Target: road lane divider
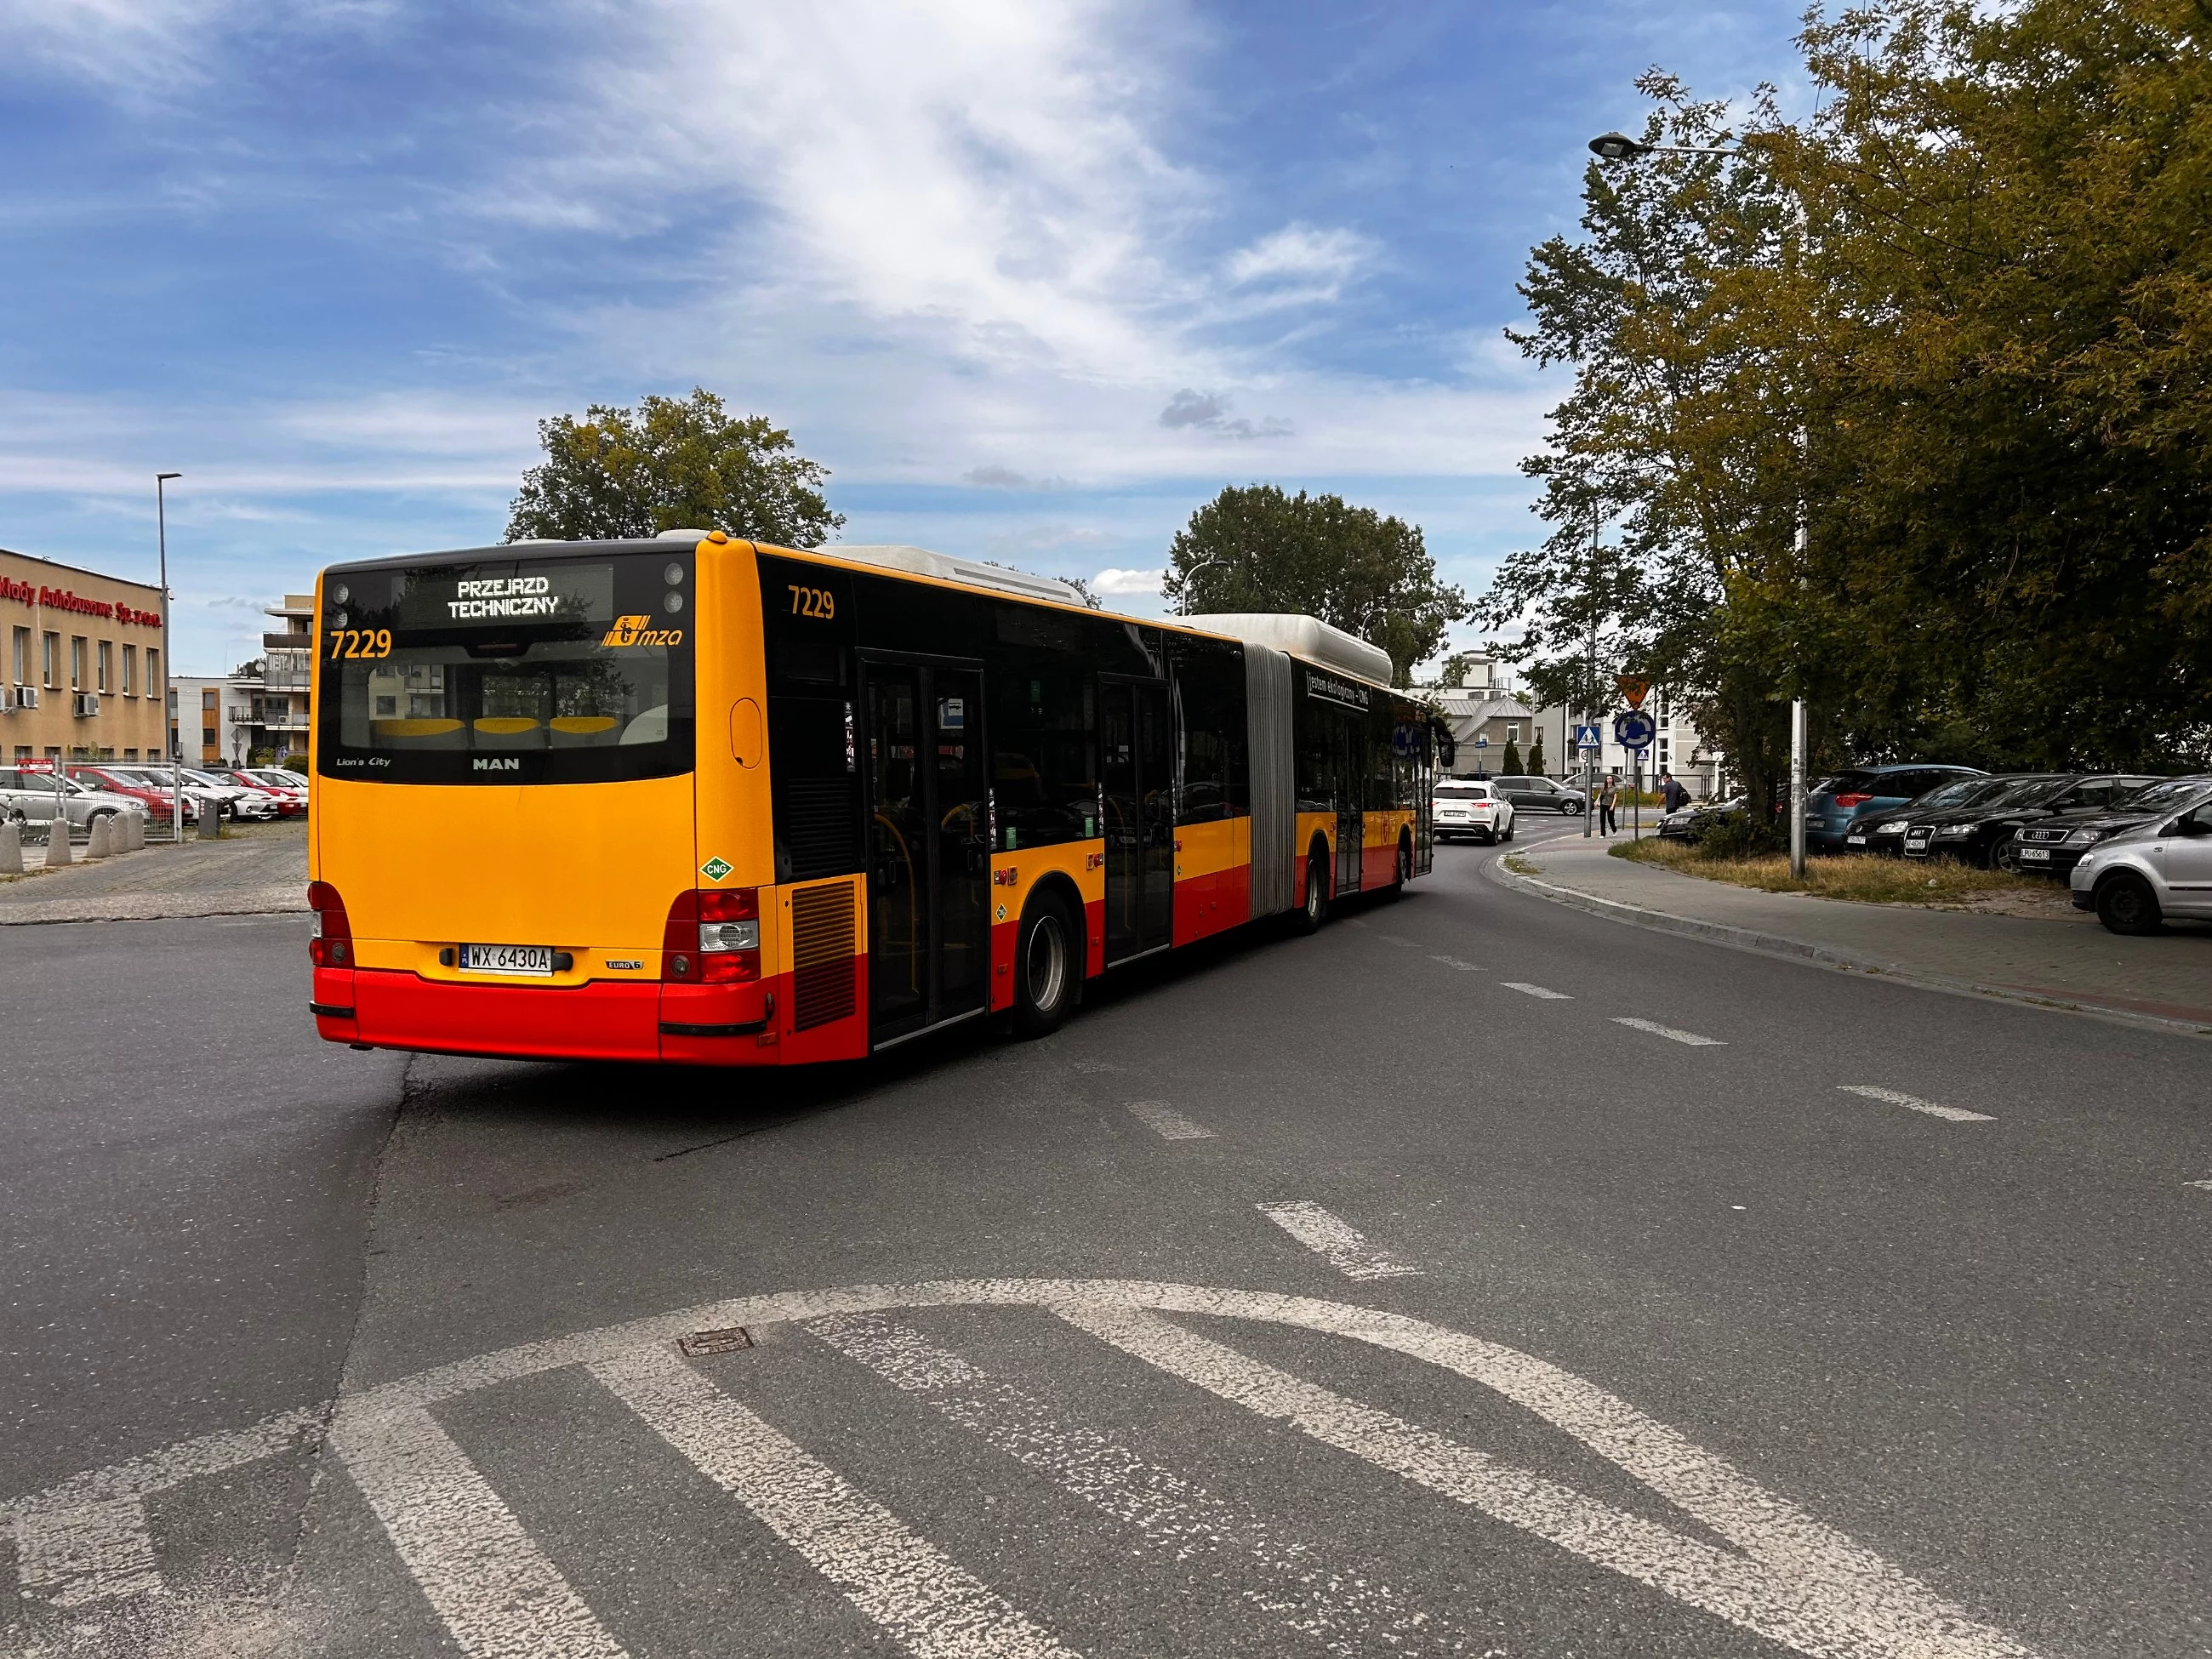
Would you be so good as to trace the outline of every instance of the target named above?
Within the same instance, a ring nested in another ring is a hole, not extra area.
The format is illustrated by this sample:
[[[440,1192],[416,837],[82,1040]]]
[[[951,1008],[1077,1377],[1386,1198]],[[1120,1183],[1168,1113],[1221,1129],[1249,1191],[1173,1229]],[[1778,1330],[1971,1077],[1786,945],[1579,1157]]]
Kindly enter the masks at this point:
[[[1218,1138],[1215,1132],[1176,1112],[1164,1102],[1151,1101],[1128,1102],[1127,1110],[1164,1140],[1175,1141]]]
[[[1723,1041],[1664,1025],[1657,1023],[1635,1017],[1615,1017],[1612,1022],[1689,1046],[1727,1046]]]
[[[1924,1115],[1951,1121],[1993,1121],[1996,1120],[1989,1115],[1930,1102],[1900,1091],[1870,1085],[1838,1085],[1840,1091],[1905,1108]]]
[[[1482,971],[1481,965],[1462,960],[1450,955],[1432,955],[1430,959],[1452,969],[1462,971]]]
[[[1541,1000],[1574,1000],[1571,995],[1528,982],[1512,981],[1500,981],[1502,987]]]
[[[1359,1281],[1420,1275],[1421,1269],[1400,1262],[1369,1244],[1363,1235],[1339,1217],[1308,1200],[1255,1206],[1261,1212],[1305,1247],[1322,1256],[1347,1277]]]
[[[1467,1634],[1437,1613],[1419,1609],[1402,1592],[1365,1575],[1332,1571],[1303,1545],[1283,1539],[1279,1524],[1172,1470],[1149,1462],[1098,1429],[1060,1420],[1045,1401],[932,1341],[913,1327],[884,1315],[830,1317],[805,1325],[811,1334],[1079,1500],[1137,1530],[1146,1542],[1181,1564],[1200,1560],[1235,1573],[1240,1597],[1347,1659],[1378,1652],[1472,1651]]]

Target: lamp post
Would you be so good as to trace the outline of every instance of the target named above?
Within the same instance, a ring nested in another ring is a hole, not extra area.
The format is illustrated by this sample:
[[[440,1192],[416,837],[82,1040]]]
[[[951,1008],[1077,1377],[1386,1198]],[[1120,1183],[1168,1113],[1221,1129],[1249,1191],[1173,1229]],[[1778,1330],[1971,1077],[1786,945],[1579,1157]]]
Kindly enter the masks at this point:
[[[173,837],[181,848],[183,838],[180,724],[177,738],[170,738],[169,682],[174,672],[175,654],[169,586],[167,577],[165,493],[166,482],[182,477],[179,471],[161,471],[155,474],[157,498],[157,531],[161,596],[164,659],[163,682],[159,690],[162,741],[165,750],[172,750],[172,817]]]
[[[1226,564],[1228,561],[1218,556],[1200,561],[1198,564],[1182,573],[1183,586],[1177,614],[1186,616],[1191,614],[1189,610],[1193,585],[1193,579],[1198,572],[1212,567]]]
[[[1791,752],[1789,789],[1790,856],[1792,878],[1802,881],[1806,868],[1805,807],[1807,760],[1807,712],[1802,696],[1791,699],[1790,719]],[[1658,145],[1635,140],[1614,131],[1589,140],[1588,148],[1604,162],[1622,162],[1656,154],[1711,156],[1739,155],[1746,153],[1740,148]],[[1808,544],[1808,531],[1802,499],[1798,505],[1794,545],[1801,572]],[[1804,224],[1801,204],[1797,217],[1801,231]]]

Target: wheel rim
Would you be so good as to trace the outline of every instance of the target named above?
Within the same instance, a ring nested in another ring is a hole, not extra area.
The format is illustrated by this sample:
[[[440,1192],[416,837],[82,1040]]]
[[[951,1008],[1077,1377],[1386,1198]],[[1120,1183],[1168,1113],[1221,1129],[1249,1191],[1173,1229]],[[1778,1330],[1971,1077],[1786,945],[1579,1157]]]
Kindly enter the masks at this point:
[[[1322,914],[1325,902],[1322,872],[1317,862],[1310,866],[1305,908],[1310,915],[1318,918]]]
[[[1025,984],[1031,1006],[1047,1011],[1058,1004],[1066,979],[1066,945],[1058,916],[1047,915],[1032,929],[1024,968]]]
[[[2121,884],[2112,890],[2107,898],[2107,908],[2113,919],[2124,925],[2136,925],[2142,918],[2141,896],[2133,887]]]

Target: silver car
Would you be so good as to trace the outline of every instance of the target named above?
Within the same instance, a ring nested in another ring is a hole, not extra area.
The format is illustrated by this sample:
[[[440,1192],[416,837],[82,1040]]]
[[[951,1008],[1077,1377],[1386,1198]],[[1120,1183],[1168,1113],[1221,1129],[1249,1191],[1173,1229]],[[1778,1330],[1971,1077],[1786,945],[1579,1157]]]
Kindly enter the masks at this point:
[[[142,811],[139,803],[129,796],[89,787],[65,776],[60,780],[58,791],[54,774],[0,766],[0,817],[19,823],[38,823],[51,825],[60,806],[72,829],[88,829],[96,819]]]
[[[2158,933],[2166,916],[2212,918],[2212,799],[2204,801],[2124,831],[2088,849],[2074,866],[2069,878],[2073,904],[2094,911],[2110,931],[2125,935]]]

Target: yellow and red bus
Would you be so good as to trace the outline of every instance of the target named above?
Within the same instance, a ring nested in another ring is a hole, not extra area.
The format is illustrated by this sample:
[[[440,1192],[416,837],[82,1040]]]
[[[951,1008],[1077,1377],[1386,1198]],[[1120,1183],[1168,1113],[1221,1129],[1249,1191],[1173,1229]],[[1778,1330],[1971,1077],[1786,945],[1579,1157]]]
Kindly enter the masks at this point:
[[[1118,965],[1281,913],[1310,929],[1340,895],[1399,887],[1430,866],[1427,806],[1437,731],[1421,706],[1390,689],[1385,653],[1311,617],[1257,615],[1139,620],[1088,609],[1066,584],[913,548],[848,546],[799,551],[689,531],[647,540],[520,544],[332,567],[318,581],[311,835],[313,1011],[321,1036],[356,1045],[483,1055],[758,1065],[854,1059],[958,1022],[1002,1013],[1026,1035],[1054,1030],[1091,979]]]

